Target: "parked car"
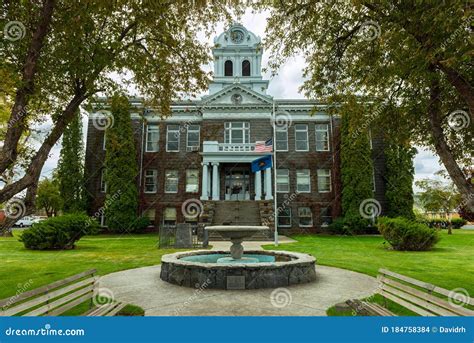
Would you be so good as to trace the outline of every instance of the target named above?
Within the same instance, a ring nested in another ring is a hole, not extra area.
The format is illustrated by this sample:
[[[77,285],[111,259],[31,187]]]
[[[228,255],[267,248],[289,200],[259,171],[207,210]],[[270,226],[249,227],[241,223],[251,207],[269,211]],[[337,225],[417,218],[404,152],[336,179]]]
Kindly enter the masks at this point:
[[[22,218],[15,223],[15,226],[22,227],[28,227],[35,223],[39,222],[45,219],[44,217],[32,216],[26,216]]]

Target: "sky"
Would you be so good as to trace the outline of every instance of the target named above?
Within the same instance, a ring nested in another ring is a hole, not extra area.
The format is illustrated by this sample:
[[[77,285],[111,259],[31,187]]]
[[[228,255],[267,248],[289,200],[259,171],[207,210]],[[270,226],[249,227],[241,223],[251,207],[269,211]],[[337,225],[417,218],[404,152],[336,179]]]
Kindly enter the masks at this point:
[[[305,66],[305,59],[301,56],[296,56],[282,65],[277,75],[272,78],[268,71],[263,74],[265,79],[270,79],[270,84],[267,92],[272,96],[276,98],[282,98],[303,99],[304,97],[299,90],[304,80],[302,72]],[[433,173],[445,168],[440,165],[438,157],[431,152],[418,147],[418,153],[415,158],[415,181],[420,179],[429,178],[439,178]],[[253,13],[249,9],[239,21],[242,24],[248,29],[264,39],[265,35],[266,19],[268,16],[268,12]],[[42,177],[50,177],[52,172],[56,167],[61,146],[59,141],[53,148],[49,157],[44,166],[42,173]],[[202,41],[205,41],[212,45],[214,36],[219,34],[225,30],[226,23],[222,22],[216,25],[213,37],[207,37],[203,34],[198,38]],[[263,50],[262,67],[265,68],[268,63],[269,55],[268,51]],[[86,137],[87,123],[87,116],[83,116],[83,127],[84,137]],[[212,70],[212,65],[202,66],[207,70]],[[130,94],[136,95],[135,89],[130,89]]]

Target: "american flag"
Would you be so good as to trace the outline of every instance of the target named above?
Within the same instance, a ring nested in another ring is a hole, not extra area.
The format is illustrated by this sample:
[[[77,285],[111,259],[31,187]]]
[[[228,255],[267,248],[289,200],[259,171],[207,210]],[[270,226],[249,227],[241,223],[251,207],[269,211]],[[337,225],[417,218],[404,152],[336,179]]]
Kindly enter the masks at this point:
[[[255,152],[272,152],[273,145],[272,140],[272,138],[269,139],[265,141],[256,141],[255,146]]]

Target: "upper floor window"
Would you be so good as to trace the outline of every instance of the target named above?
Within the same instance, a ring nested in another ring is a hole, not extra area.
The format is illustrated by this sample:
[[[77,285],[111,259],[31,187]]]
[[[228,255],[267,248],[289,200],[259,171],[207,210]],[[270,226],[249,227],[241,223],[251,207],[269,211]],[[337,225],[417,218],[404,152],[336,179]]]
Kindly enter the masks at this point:
[[[276,191],[279,192],[284,193],[288,193],[289,191],[289,170],[287,169],[277,169],[276,172],[276,184],[277,182]]]
[[[302,169],[304,170],[298,170],[296,171],[297,183],[297,192],[300,193],[309,193],[311,189],[310,180],[310,170],[306,169]]]
[[[149,169],[145,171],[145,188],[144,192],[147,193],[156,193],[157,189],[157,170],[155,169]]]
[[[101,170],[100,185],[100,191],[101,193],[105,193],[107,189],[106,178],[105,179],[106,170],[104,169]]]
[[[224,75],[227,76],[233,76],[233,62],[229,60],[226,60],[224,66]]]
[[[178,171],[176,170],[166,170],[165,173],[165,193],[177,193],[178,191]]]
[[[167,134],[166,151],[169,152],[178,152],[179,150],[179,144],[180,134],[179,125],[168,125],[167,128]]]
[[[248,60],[244,60],[242,63],[242,76],[250,76],[251,72],[250,62]]]
[[[200,143],[200,126],[198,125],[189,125],[187,129],[187,150],[190,151],[198,150]]]
[[[287,128],[276,128],[276,134],[275,132],[276,137],[275,142],[275,147],[276,151],[288,151],[288,133]]]
[[[155,152],[159,150],[159,126],[157,125],[148,125],[147,127],[146,140],[146,152]]]
[[[229,122],[225,124],[225,143],[250,143],[250,124],[247,122]]]
[[[298,151],[307,151],[309,150],[308,141],[308,125],[304,124],[296,124],[295,127],[295,150]]]
[[[186,192],[190,192],[195,193],[199,191],[199,171],[196,169],[190,169],[186,170]]]
[[[329,125],[327,124],[316,124],[315,128],[316,142],[316,151],[329,151]]]
[[[318,191],[323,193],[326,192],[330,192],[331,190],[331,177],[330,170],[328,169],[318,169],[317,172],[318,187]]]

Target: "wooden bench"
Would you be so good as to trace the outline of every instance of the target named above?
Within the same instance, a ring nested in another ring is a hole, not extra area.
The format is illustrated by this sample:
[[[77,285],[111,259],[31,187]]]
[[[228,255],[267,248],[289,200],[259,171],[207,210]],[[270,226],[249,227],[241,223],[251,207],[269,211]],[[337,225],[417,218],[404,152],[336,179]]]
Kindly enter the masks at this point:
[[[93,316],[112,316],[118,313],[125,305],[121,302],[106,304],[96,307],[93,306],[93,298],[97,290],[97,283],[98,277],[94,276],[96,270],[92,269],[32,290],[24,292],[8,298],[0,300],[0,316],[11,316],[15,315],[28,316],[57,316],[90,299],[89,310],[82,315]]]
[[[461,305],[453,304],[443,298],[449,299],[454,295],[452,291],[399,274],[390,271],[385,269],[380,269],[378,277],[380,284],[376,292],[386,298],[422,316],[474,316],[474,311]],[[395,316],[392,312],[380,305],[358,300],[348,300],[346,303],[358,313],[365,315],[388,316]],[[461,294],[463,302],[468,305],[474,306],[474,299],[465,294]]]

